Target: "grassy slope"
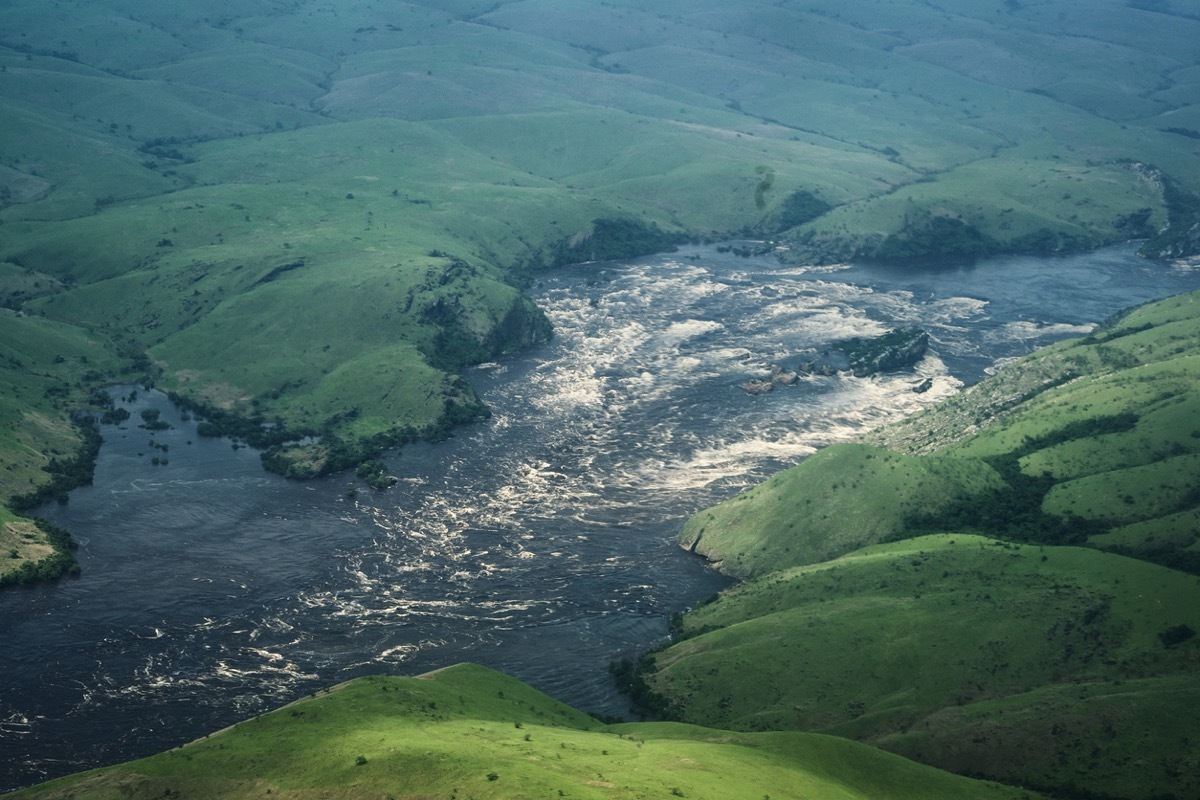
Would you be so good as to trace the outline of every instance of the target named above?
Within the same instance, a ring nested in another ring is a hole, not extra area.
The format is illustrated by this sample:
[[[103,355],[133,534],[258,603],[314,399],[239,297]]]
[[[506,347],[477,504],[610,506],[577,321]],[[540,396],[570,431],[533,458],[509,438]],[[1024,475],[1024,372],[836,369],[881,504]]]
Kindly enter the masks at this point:
[[[1193,192],[1200,184],[1193,140],[1164,128],[1200,126],[1193,70],[1196,21],[1138,11],[1118,2],[1021,6],[996,26],[994,3],[958,3],[951,11],[918,4],[866,3],[828,13],[811,4],[697,2],[666,16],[658,3],[437,0],[394,6],[300,2],[287,9],[247,0],[209,7],[69,0],[59,3],[11,2],[0,11],[0,89],[7,117],[0,129],[0,250],[9,298],[46,319],[14,318],[1,341],[32,350],[2,371],[10,401],[0,405],[5,495],[36,485],[47,460],[78,442],[64,421],[91,381],[113,377],[122,368],[107,337],[130,337],[159,360],[163,384],[214,404],[315,428],[333,419],[338,434],[360,438],[437,424],[449,405],[471,406],[471,391],[450,377],[457,363],[498,353],[539,335],[537,319],[512,287],[566,241],[584,241],[596,217],[633,216],[670,229],[717,233],[760,226],[794,189],[807,189],[839,207],[793,234],[828,256],[863,253],[934,218],[960,219],[1002,246],[1083,247],[1137,234],[1117,221],[1146,209],[1151,228],[1167,221],[1157,172],[1127,164],[1148,162]],[[872,474],[875,486],[977,491],[996,478],[979,464],[923,461],[902,479]],[[1120,524],[1094,543],[1157,547],[1165,533],[1098,503],[1106,490],[1078,477],[1063,505],[1091,501],[1094,515]],[[1192,547],[1194,511],[1168,514],[1172,551]],[[834,529],[825,555],[861,542]],[[776,176],[769,191],[756,192],[767,168]],[[515,313],[524,323],[492,335]],[[84,354],[97,377],[82,380]]]
[[[421,797],[527,798],[532,797],[733,797],[906,798],[1014,798],[1030,796],[1016,790],[957,777],[856,744],[814,734],[739,734],[669,723],[603,725],[501,674],[462,664],[421,678],[369,678],[356,681],[177,749],[147,759],[54,781],[10,796],[16,798],[147,798],[173,795],[230,798],[273,796],[296,797]]]
[[[674,700],[673,715],[690,722],[746,730],[812,729],[866,741],[942,767],[1028,785],[1062,789],[1071,785],[1119,797],[1150,797],[1172,791],[1184,796],[1198,789],[1186,767],[1198,756],[1187,730],[1200,693],[1195,681],[1196,642],[1164,647],[1158,635],[1177,625],[1200,626],[1200,582],[1194,577],[1140,561],[1081,548],[1022,546],[961,534],[941,534],[866,548],[832,561],[775,572],[729,591],[718,601],[687,614],[679,642],[657,656],[651,685]]]
[[[1085,337],[1041,350],[933,409],[868,436],[868,443],[831,447],[748,492],[689,520],[680,541],[751,581],[683,617],[682,640],[656,656],[648,681],[689,722],[746,729],[816,729],[857,738],[942,767],[1042,787],[1121,797],[1185,796],[1198,790],[1189,767],[1200,755],[1185,728],[1200,700],[1196,679],[1197,641],[1162,638],[1173,629],[1200,631],[1200,578],[1103,549],[1191,568],[1196,564],[1198,359],[1200,296],[1191,293],[1133,309]],[[962,533],[973,529],[1030,542],[1022,546]],[[1089,548],[1046,546],[1066,539]],[[925,529],[948,533],[912,538]]]

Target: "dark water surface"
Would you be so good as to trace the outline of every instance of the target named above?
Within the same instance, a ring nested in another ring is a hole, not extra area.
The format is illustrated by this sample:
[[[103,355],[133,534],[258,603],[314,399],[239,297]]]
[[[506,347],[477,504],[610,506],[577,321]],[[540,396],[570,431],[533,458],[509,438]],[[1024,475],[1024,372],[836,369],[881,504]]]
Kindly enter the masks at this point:
[[[134,417],[120,428],[106,427],[94,485],[73,492],[68,505],[45,507],[40,514],[75,533],[83,578],[0,594],[0,790],[165,749],[335,682],[370,673],[415,674],[466,659],[502,669],[581,709],[619,715],[625,706],[606,677],[609,660],[634,655],[665,636],[669,617],[727,583],[672,541],[684,518],[824,446],[912,412],[980,379],[994,365],[1064,336],[1079,335],[1120,307],[1200,287],[1200,271],[1140,260],[1126,247],[1066,259],[1008,258],[957,268],[918,269],[782,267],[771,257],[743,259],[707,247],[618,265],[581,266],[546,275],[533,293],[557,326],[552,344],[469,375],[496,414],[442,444],[411,446],[388,461],[400,483],[388,492],[347,495],[348,475],[297,484],[262,472],[256,452],[200,437],[158,393],[144,391],[127,405]],[[868,377],[812,377],[751,397],[738,384],[799,362],[798,353],[848,336],[877,334],[897,325],[921,325],[931,333],[932,351],[913,373]],[[145,407],[159,408],[173,429],[151,433],[135,425]],[[925,377],[933,380],[929,392],[911,391]]]

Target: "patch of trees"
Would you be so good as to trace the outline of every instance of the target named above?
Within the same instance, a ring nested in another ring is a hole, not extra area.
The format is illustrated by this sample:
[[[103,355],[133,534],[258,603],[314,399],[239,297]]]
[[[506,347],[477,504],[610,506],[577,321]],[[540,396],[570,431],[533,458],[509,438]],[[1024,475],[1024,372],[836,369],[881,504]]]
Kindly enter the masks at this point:
[[[1168,209],[1168,226],[1164,231],[1148,239],[1139,250],[1139,254],[1151,258],[1180,258],[1200,254],[1200,196],[1184,188],[1168,176],[1162,175],[1163,196]]]
[[[12,497],[7,504],[15,513],[22,513],[52,500],[62,503],[67,502],[68,492],[77,487],[91,484],[94,476],[95,461],[103,440],[94,417],[82,414],[75,419],[75,424],[83,440],[77,452],[71,457],[51,459],[43,469],[51,477],[47,483],[29,492]]]
[[[197,427],[197,435],[214,438],[225,436],[261,449],[283,444],[316,434],[316,431],[287,428],[280,419],[268,420],[262,413],[244,414],[215,407],[173,392],[168,392],[168,396],[175,405],[201,419]]]
[[[436,329],[431,347],[423,348],[423,353],[431,366],[449,373],[468,365],[482,363],[490,357],[483,343],[463,327],[460,321],[462,310],[456,302],[440,296],[436,301],[425,308],[421,316],[422,321]]]
[[[89,405],[102,409],[100,420],[101,424],[115,425],[125,421],[130,418],[130,413],[126,408],[116,406],[111,395],[105,390],[97,388],[90,392],[88,400]]]
[[[645,678],[656,671],[656,663],[655,654],[651,651],[635,662],[627,658],[610,662],[609,671],[619,690],[630,699],[630,712],[644,719],[676,719],[678,715],[673,716],[673,705],[670,699],[652,689]]]
[[[551,338],[552,327],[542,311],[532,304],[517,297],[502,318],[481,338],[464,327],[463,320],[467,313],[455,296],[442,296],[421,311],[421,321],[437,330],[430,345],[422,347],[422,353],[430,365],[445,372],[454,373],[466,366],[475,365]]]
[[[72,554],[78,545],[67,531],[39,518],[33,521],[46,535],[47,542],[55,549],[52,554],[38,561],[26,561],[16,570],[0,575],[0,588],[12,585],[25,585],[37,582],[55,579],[65,574],[78,574],[80,569]]]
[[[888,262],[929,258],[970,257],[998,252],[1002,249],[1000,243],[975,227],[957,218],[942,216],[931,216],[922,225],[911,224],[887,237],[873,252],[864,252],[856,254],[862,258]]]
[[[1196,632],[1189,626],[1185,624],[1180,624],[1167,629],[1159,633],[1159,637],[1164,647],[1173,647],[1194,637]]]
[[[293,270],[301,268],[305,265],[305,259],[300,259],[278,266],[272,269],[254,283],[254,286],[256,286],[270,282],[274,280],[281,275]]]
[[[356,468],[356,475],[374,489],[379,490],[385,489],[396,483],[396,478],[390,475],[385,464],[379,460],[369,459],[358,464]]]
[[[833,206],[806,190],[799,190],[792,193],[782,201],[779,208],[763,223],[763,232],[768,234],[785,232],[815,219],[827,213]]]
[[[918,511],[906,517],[895,538],[906,538],[916,533],[952,531],[974,532],[993,537],[1017,541],[1056,545],[1077,545],[1109,528],[1104,522],[1071,516],[1059,517],[1045,513],[1042,509],[1043,499],[1056,482],[1051,474],[1029,475],[1022,471],[1019,461],[1025,456],[1064,442],[1131,430],[1138,422],[1137,414],[1127,412],[1075,421],[1039,437],[1026,437],[1022,445],[1011,452],[983,459],[1003,478],[1003,487],[957,498],[940,511]]]
[[[138,148],[139,152],[159,158],[184,163],[191,163],[194,159],[190,158],[177,149],[177,145],[203,140],[199,138],[187,140],[176,137],[154,138],[145,142]]]
[[[166,430],[171,427],[169,423],[161,419],[161,413],[159,409],[147,408],[139,412],[143,422],[139,427],[152,431]]]
[[[665,232],[653,223],[648,224],[633,218],[598,218],[593,220],[591,235],[582,238],[572,237],[562,240],[551,247],[548,256],[548,266],[553,267],[588,261],[610,261],[672,251],[689,238],[684,234]]]
[[[775,173],[773,169],[763,166],[756,168],[756,172],[762,176],[755,190],[754,196],[756,208],[761,211],[766,208],[766,194],[773,187],[775,178]]]

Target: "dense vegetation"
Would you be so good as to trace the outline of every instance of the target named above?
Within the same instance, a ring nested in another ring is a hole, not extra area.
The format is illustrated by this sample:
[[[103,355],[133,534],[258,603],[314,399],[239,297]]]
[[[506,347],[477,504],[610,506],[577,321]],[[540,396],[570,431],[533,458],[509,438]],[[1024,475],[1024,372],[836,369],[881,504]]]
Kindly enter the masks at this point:
[[[69,532],[40,519],[31,522],[0,511],[0,558],[18,562],[18,567],[0,572],[0,586],[24,585],[58,578],[66,574],[79,574],[79,567],[71,553],[77,546]]]
[[[1200,472],[1200,295],[1195,293],[1124,311],[1086,337],[1045,348],[923,414],[868,435],[865,442],[830,447],[764,484],[693,518],[683,530],[683,543],[748,581],[681,618],[675,643],[622,671],[637,700],[653,711],[687,722],[743,730],[811,730],[847,736],[950,770],[1038,788],[1066,797],[1183,798],[1197,793],[1197,744],[1187,730],[1200,703],[1195,632],[1200,621],[1200,497],[1195,490]]]

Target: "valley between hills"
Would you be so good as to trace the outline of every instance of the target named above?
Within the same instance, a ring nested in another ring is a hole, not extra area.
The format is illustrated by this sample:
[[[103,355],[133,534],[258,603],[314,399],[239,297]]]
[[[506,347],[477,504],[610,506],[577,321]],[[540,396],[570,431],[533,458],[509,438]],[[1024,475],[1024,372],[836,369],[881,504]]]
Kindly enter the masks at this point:
[[[333,2],[238,0],[195,7],[122,0],[13,1],[0,18],[0,499],[4,583],[42,581],[73,570],[70,535],[25,516],[87,481],[100,442],[89,420],[114,412],[104,388],[134,380],[166,390],[213,434],[261,448],[267,468],[298,479],[357,468],[364,481],[387,484],[376,458],[384,450],[439,437],[490,413],[460,371],[546,341],[553,329],[522,290],[547,269],[666,250],[683,242],[747,239],[798,263],[967,259],[998,253],[1065,254],[1138,239],[1147,258],[1188,259],[1200,253],[1200,18],[1181,0],[1073,2],[687,2],[668,8],[648,0]],[[600,723],[492,670],[465,665],[419,678],[363,678],[155,757],[24,789],[18,797],[529,797],[941,797],[1188,798],[1200,792],[1200,744],[1190,726],[1200,709],[1197,374],[1198,296],[1184,295],[1130,310],[1083,337],[1045,348],[920,415],[827,450],[687,522],[680,543],[742,582],[679,619],[671,643],[615,673],[654,722]]]

